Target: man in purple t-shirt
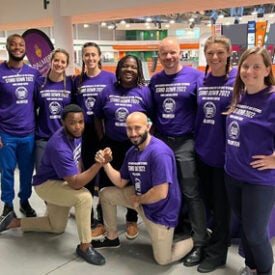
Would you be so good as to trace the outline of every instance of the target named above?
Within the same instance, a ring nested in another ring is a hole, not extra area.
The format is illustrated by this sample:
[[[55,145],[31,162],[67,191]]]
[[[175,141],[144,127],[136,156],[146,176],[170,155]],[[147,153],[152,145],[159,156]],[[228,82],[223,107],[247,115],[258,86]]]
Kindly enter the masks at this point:
[[[203,254],[203,248],[206,244],[208,239],[206,228],[206,213],[203,201],[199,192],[199,186],[195,162],[194,137],[194,125],[196,113],[196,100],[197,80],[203,74],[190,66],[183,66],[180,64],[181,52],[179,43],[175,38],[167,37],[161,41],[158,55],[160,62],[164,69],[152,76],[149,85],[152,93],[155,113],[153,124],[155,127],[155,136],[164,141],[173,151],[176,157],[178,172],[178,178],[182,193],[188,209],[188,217],[190,221],[194,243],[194,249],[184,260],[184,266],[192,266],[196,265],[202,260]],[[183,224],[183,217],[180,217],[180,225]],[[177,229],[182,229],[179,225]]]
[[[157,263],[163,265],[174,262],[182,258],[190,252],[193,246],[192,238],[179,241],[173,244],[174,230],[178,221],[178,217],[181,205],[181,196],[177,177],[175,156],[172,151],[165,143],[149,134],[150,124],[146,115],[140,112],[134,112],[128,115],[126,122],[126,128],[128,137],[134,145],[127,152],[122,166],[120,171],[114,169],[110,163],[104,165],[104,169],[110,180],[114,183],[115,187],[106,187],[100,191],[100,197],[107,234],[103,240],[92,241],[94,248],[113,247],[118,247],[120,243],[117,232],[117,226],[116,207],[119,205],[135,209],[138,213],[144,222],[152,241],[153,253]],[[99,162],[104,161],[105,151],[99,150],[96,155],[96,160]],[[133,185],[127,186],[130,181]]]
[[[0,65],[0,162],[1,184],[1,199],[4,203],[3,216],[13,211],[13,201],[15,196],[14,185],[14,173],[17,165],[19,170],[20,186],[19,194],[20,202],[20,210],[25,216],[30,217],[36,216],[35,210],[30,205],[28,201],[31,195],[32,190],[31,183],[34,165],[34,136],[35,120],[34,97],[34,83],[39,74],[38,70],[24,63],[24,59],[26,47],[23,37],[17,34],[12,34],[7,39],[6,47],[9,56],[9,60],[4,62]]]
[[[91,217],[92,197],[89,191],[84,187],[89,181],[93,179],[101,168],[102,164],[97,163],[93,164],[90,168],[82,172],[80,159],[81,153],[81,138],[84,128],[84,111],[77,104],[69,104],[64,107],[61,117],[63,127],[57,130],[48,141],[46,148],[36,175],[34,177],[33,183],[36,193],[46,202],[47,208],[46,215],[42,217],[28,218],[24,218],[20,219],[14,218],[14,213],[10,212],[0,220],[0,232],[12,228],[21,227],[24,232],[33,231],[59,234],[64,232],[67,224],[68,216],[71,207],[75,207],[75,214],[77,227],[80,243],[77,247],[76,252],[82,258],[89,263],[97,265],[103,265],[105,261],[104,257],[91,247]]]

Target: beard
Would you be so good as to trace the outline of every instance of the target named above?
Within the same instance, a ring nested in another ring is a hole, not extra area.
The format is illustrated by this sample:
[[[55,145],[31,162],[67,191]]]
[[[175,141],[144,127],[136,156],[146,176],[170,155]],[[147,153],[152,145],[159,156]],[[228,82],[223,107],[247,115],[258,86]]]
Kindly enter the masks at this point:
[[[16,56],[11,53],[13,52],[8,51],[9,58],[13,60],[18,62],[23,60],[25,56],[25,54],[26,53],[22,54],[22,56]]]
[[[148,131],[145,131],[144,134],[140,135],[140,140],[138,141],[134,141],[132,142],[135,147],[138,148],[138,146],[139,146],[146,141],[146,140],[148,136]]]

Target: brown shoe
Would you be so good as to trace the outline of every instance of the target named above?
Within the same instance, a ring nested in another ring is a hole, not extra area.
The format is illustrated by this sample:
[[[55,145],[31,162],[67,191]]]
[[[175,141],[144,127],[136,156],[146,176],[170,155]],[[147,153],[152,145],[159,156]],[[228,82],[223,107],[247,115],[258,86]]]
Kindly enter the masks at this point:
[[[138,236],[139,232],[139,230],[136,222],[127,222],[127,226],[125,234],[127,238],[131,240],[136,238]]]
[[[105,229],[104,225],[103,224],[99,224],[93,229],[92,230],[92,238],[93,240],[97,240],[102,238],[104,237]]]

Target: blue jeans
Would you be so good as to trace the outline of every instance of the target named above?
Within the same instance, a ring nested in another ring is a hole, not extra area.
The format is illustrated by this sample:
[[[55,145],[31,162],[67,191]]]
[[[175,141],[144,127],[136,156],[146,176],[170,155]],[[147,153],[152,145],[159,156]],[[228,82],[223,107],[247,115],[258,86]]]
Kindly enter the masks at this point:
[[[245,256],[245,264],[252,269],[257,269],[257,274],[268,275],[272,275],[273,257],[273,253],[271,244],[268,235],[267,228],[268,224],[274,204],[275,198],[275,186],[268,186],[252,184],[236,180],[228,175],[225,177],[228,194],[228,197],[232,208],[236,215],[239,219],[241,224],[241,239]]]
[[[21,204],[28,200],[31,195],[32,189],[32,178],[34,166],[34,134],[22,137],[16,136],[12,136],[1,132],[0,135],[4,146],[0,150],[0,162],[1,184],[1,200],[6,204],[13,207],[13,200],[15,196],[14,187],[14,173],[17,165],[18,165],[19,173],[20,186],[18,195],[20,199]]]

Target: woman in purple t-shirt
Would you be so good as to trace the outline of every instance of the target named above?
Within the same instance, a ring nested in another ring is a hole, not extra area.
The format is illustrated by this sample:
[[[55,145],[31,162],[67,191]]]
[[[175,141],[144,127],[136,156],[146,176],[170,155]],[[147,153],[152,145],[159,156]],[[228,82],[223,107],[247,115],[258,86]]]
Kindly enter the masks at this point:
[[[113,159],[112,164],[115,169],[119,170],[125,157],[125,154],[132,144],[128,139],[126,132],[126,119],[129,114],[138,111],[146,114],[151,118],[152,104],[151,94],[148,87],[144,85],[144,80],[141,61],[135,56],[128,55],[119,60],[116,70],[116,74],[117,82],[110,86],[107,86],[99,95],[94,108],[96,127],[99,138],[102,144],[102,148],[106,147],[110,147],[113,153]],[[137,221],[137,211],[128,208],[126,218],[127,222],[126,235],[127,239],[132,239],[136,238],[138,234]],[[112,182],[111,182],[103,170],[100,179],[100,188],[107,186],[113,186]]]
[[[94,162],[94,156],[99,147],[99,142],[94,123],[94,106],[98,96],[105,87],[114,83],[115,81],[115,76],[113,73],[103,70],[101,61],[102,55],[100,47],[95,42],[86,42],[82,48],[82,70],[80,75],[76,76],[74,83],[74,90],[73,101],[77,104],[85,111],[85,127],[82,139],[81,154],[83,167],[86,171]],[[96,219],[92,208],[91,225],[93,238],[100,238],[104,232],[104,229],[102,225],[103,221],[102,214],[102,210],[99,203],[96,208],[97,215],[97,219]],[[95,177],[86,187],[91,193],[93,197],[95,193],[95,188],[98,182],[98,177]]]
[[[231,102],[233,87],[237,70],[231,67],[230,61],[231,53],[231,42],[227,37],[219,35],[213,35],[208,38],[205,43],[204,50],[207,64],[204,77],[199,79],[198,83],[197,98],[197,111],[195,129],[195,148],[197,156],[197,162],[198,174],[203,192],[204,200],[211,214],[211,225],[212,233],[208,244],[204,250],[204,258],[198,267],[198,272],[211,272],[219,266],[225,264],[227,256],[229,235],[230,235],[229,225],[230,219],[230,211],[224,179],[225,138],[225,130],[226,116],[222,114],[227,110]]]
[[[42,76],[38,78],[35,84],[35,102],[37,110],[35,136],[35,165],[37,170],[40,164],[47,143],[50,137],[62,126],[61,121],[61,114],[63,109],[66,105],[71,103],[71,92],[73,88],[72,76],[67,76],[65,71],[69,64],[69,54],[65,49],[57,48],[51,53],[50,62],[50,68],[46,76]]]
[[[226,182],[229,200],[233,210],[240,220],[241,228],[241,237],[245,258],[246,269],[255,274],[263,274],[272,275],[273,257],[272,247],[267,234],[267,227],[275,201],[275,173],[274,164],[275,116],[275,81],[272,71],[272,64],[270,56],[267,50],[259,47],[255,47],[244,52],[240,59],[238,72],[233,92],[233,100],[227,117],[226,128],[226,156],[225,160]]]

